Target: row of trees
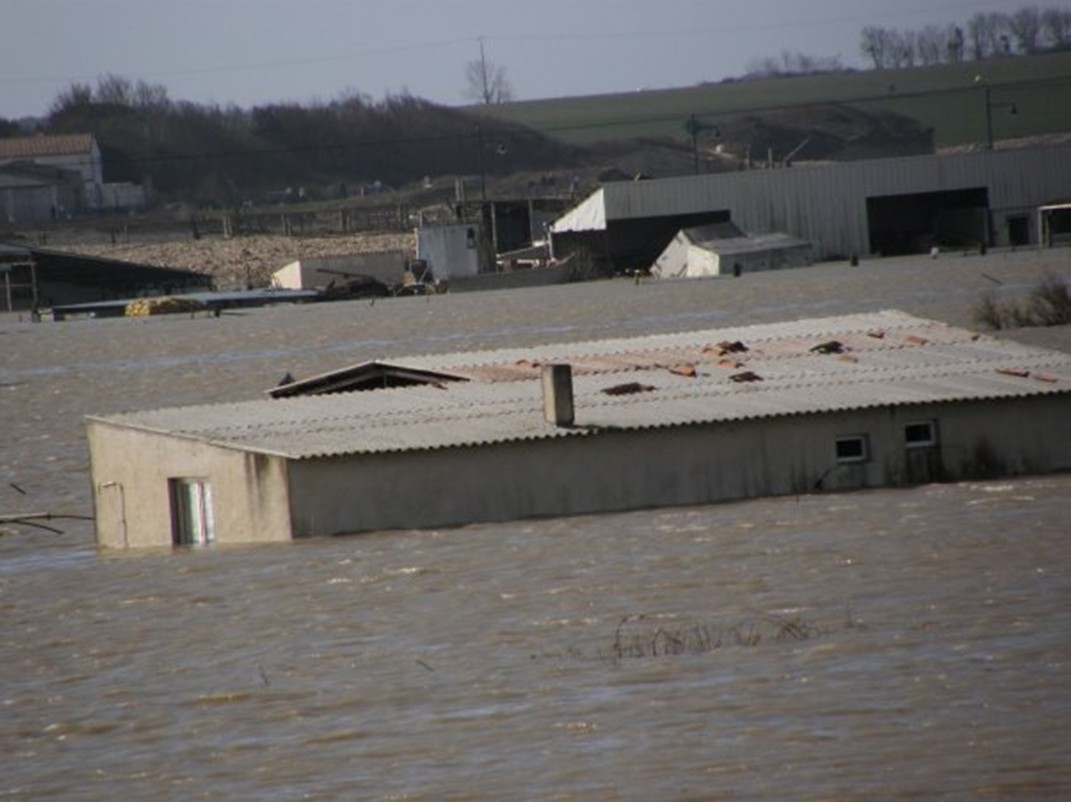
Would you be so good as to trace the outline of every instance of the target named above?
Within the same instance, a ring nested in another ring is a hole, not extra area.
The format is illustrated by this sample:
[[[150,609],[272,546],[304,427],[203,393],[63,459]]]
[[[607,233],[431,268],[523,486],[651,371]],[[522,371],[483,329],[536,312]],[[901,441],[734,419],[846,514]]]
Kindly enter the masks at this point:
[[[424,175],[450,175],[542,170],[575,161],[580,156],[573,149],[521,127],[495,122],[492,136],[484,119],[466,111],[440,106],[407,94],[388,96],[378,102],[354,91],[330,103],[303,104],[283,103],[255,107],[248,110],[170,101],[165,87],[107,74],[95,86],[75,83],[57,96],[41,129],[46,133],[94,132],[103,152],[107,181],[150,181],[161,195],[231,203],[291,185],[328,188],[353,194],[361,184],[403,186],[420,180]]]
[[[954,25],[942,27],[932,25],[916,30],[867,26],[862,30],[860,49],[875,69],[891,69],[959,62],[1020,54],[1032,54],[1050,50],[1061,50],[1071,47],[1071,9],[1057,7],[1041,9],[1035,6],[1024,6],[1011,13],[977,13],[968,20],[965,27]]]
[[[746,74],[748,78],[757,78],[790,75],[809,75],[821,73],[840,72],[847,69],[843,64],[839,56],[825,57],[813,56],[798,52],[783,50],[780,57],[767,57],[752,60],[748,65]]]

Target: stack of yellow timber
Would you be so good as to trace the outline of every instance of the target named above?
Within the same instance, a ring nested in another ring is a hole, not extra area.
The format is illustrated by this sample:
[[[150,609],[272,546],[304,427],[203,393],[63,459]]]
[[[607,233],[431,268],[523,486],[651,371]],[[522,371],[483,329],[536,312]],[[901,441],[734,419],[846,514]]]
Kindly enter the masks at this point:
[[[125,315],[133,317],[190,312],[191,313],[202,310],[206,308],[202,302],[192,299],[187,299],[176,297],[163,297],[161,298],[148,298],[138,299],[127,304],[125,308]]]

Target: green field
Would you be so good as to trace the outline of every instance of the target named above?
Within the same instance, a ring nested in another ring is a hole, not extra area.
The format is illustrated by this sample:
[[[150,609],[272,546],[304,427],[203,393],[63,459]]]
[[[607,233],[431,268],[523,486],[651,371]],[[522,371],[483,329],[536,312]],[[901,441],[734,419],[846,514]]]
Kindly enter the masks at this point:
[[[863,109],[885,110],[909,116],[935,131],[935,144],[940,147],[984,142],[986,134],[986,85],[988,89],[994,140],[1071,131],[1071,51],[902,70],[870,71],[710,84],[685,88],[510,103],[491,108],[490,114],[575,144],[653,136],[687,137],[684,124],[692,113],[711,125],[747,112],[759,113],[832,102],[853,104]],[[1008,114],[1014,102],[1017,114]]]

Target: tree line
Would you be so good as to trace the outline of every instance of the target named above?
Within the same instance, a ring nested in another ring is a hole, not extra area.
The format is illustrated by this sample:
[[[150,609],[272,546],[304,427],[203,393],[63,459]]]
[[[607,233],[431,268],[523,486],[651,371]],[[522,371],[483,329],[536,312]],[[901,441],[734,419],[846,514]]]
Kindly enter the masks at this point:
[[[1012,12],[975,13],[965,24],[931,25],[918,29],[901,29],[878,26],[865,26],[861,32],[859,47],[870,68],[877,70],[908,68],[1064,50],[1071,48],[1071,9],[1027,6]],[[816,56],[785,50],[780,55],[753,59],[748,65],[745,78],[803,75],[851,71],[838,56]]]
[[[475,112],[441,106],[407,94],[389,95],[377,101],[354,91],[330,102],[269,104],[249,109],[171,101],[164,86],[107,74],[94,86],[75,82],[55,98],[39,130],[51,134],[93,132],[102,151],[107,181],[149,182],[159,196],[231,204],[301,186],[306,197],[341,197],[420,181],[425,176],[492,174],[532,170],[546,170],[577,162],[579,151],[523,127],[485,119]]]
[[[861,34],[860,51],[877,70],[926,66],[1016,55],[1026,55],[1068,49],[1071,45],[1071,9],[1055,7],[1042,9],[1035,6],[1024,6],[1013,12],[979,12],[970,17],[964,26],[952,24],[943,27],[930,25],[917,30],[869,26],[864,27]]]

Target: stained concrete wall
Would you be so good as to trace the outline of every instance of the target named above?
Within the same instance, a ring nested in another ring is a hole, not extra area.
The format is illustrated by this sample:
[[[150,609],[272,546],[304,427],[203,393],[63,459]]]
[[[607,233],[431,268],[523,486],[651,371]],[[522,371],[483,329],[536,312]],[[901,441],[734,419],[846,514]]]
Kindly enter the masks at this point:
[[[91,419],[87,424],[98,545],[108,548],[171,546],[172,540],[169,478],[203,478],[211,484],[217,544],[283,541],[290,539],[286,470],[286,462],[282,458],[218,447],[194,440],[119,426]]]
[[[380,454],[294,462],[290,470],[293,530],[296,537],[393,528],[416,528],[714,502],[751,497],[873,487],[989,475],[1014,475],[1071,469],[1071,395],[983,403],[906,406],[832,414],[637,431],[605,431],[595,435],[448,450]],[[903,437],[908,422],[935,421],[941,442],[935,449],[908,451]],[[842,464],[835,458],[837,437],[866,434],[871,453],[867,462]],[[917,464],[921,454],[929,469],[920,474]],[[583,410],[577,409],[577,421],[582,426]]]

